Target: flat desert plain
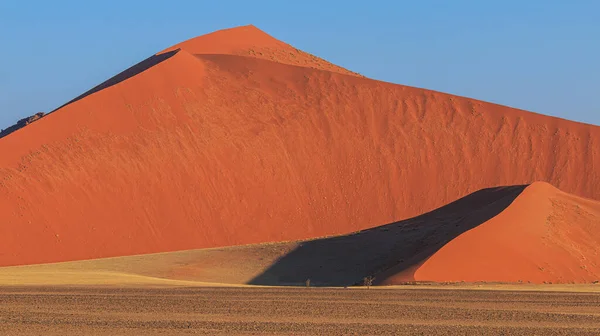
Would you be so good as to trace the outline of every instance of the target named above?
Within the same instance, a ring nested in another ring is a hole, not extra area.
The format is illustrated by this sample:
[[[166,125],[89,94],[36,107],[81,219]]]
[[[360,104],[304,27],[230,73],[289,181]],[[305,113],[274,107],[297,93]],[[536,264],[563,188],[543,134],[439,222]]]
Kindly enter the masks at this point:
[[[536,285],[509,286],[495,285],[464,285],[441,288],[437,286],[350,288],[305,288],[291,287],[279,288],[257,287],[111,287],[0,287],[0,335],[272,335],[600,335],[600,286]]]

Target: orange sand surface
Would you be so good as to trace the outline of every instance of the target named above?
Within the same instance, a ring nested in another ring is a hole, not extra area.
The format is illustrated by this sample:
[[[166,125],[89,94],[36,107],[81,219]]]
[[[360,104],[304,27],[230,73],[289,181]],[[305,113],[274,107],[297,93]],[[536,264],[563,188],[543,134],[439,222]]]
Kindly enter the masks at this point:
[[[0,266],[21,265],[277,241],[290,241],[352,232],[416,216],[444,205],[470,193],[488,187],[546,181],[573,195],[600,200],[600,127],[559,119],[452,95],[377,81],[354,75],[278,41],[251,26],[217,32],[182,43],[141,63],[31,124],[0,139]],[[425,263],[416,278],[443,277],[439,267],[428,267],[446,259],[444,248]],[[450,243],[447,254],[457,253]],[[551,208],[536,203],[544,212]]]

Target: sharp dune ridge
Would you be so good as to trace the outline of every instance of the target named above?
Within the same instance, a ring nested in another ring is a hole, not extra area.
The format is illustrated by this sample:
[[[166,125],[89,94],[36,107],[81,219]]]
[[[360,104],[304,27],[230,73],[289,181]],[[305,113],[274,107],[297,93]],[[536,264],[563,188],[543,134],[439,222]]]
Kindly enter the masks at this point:
[[[374,276],[378,285],[394,285],[418,282],[464,282],[515,283],[522,279],[535,284],[590,284],[600,279],[600,202],[589,200],[566,194],[547,184],[538,182],[532,185],[492,188],[479,191],[429,213],[410,219],[346,235],[291,242],[282,242],[142,255],[51,264],[0,268],[0,284],[55,285],[160,284],[165,285],[280,285],[303,286],[309,278],[312,286],[347,286],[360,284],[364,277]],[[533,205],[547,210],[531,212]]]
[[[249,25],[220,31],[186,41],[165,50],[103,83],[35,122],[0,139],[0,266],[34,264],[282,241],[292,241],[346,234],[418,216],[481,189],[505,185],[524,185],[543,180],[572,195],[600,200],[600,127],[574,122],[438,92],[377,81],[363,77],[298,50]],[[413,276],[445,277],[425,272],[438,258],[434,253]],[[411,277],[404,268],[389,279]],[[440,252],[454,254],[447,244]]]
[[[158,53],[158,55],[180,49],[194,55],[215,54],[244,56],[266,60],[284,64],[323,70],[343,74],[364,77],[359,74],[336,65],[294,47],[288,44],[276,39],[253,25],[249,25],[239,27],[220,30],[209,34],[193,38],[166,49]]]

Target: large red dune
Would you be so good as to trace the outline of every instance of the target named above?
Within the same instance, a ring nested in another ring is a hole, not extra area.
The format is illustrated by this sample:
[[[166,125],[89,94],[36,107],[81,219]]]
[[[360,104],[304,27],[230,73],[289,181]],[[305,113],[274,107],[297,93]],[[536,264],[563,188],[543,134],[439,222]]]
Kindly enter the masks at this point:
[[[34,122],[0,138],[0,266],[19,265],[309,238],[351,232],[401,220],[432,210],[479,189],[544,181],[577,196],[600,200],[600,127],[537,114],[467,98],[364,78],[281,43],[253,26],[225,30],[187,41],[152,57]],[[424,265],[421,272],[437,276],[438,268]]]

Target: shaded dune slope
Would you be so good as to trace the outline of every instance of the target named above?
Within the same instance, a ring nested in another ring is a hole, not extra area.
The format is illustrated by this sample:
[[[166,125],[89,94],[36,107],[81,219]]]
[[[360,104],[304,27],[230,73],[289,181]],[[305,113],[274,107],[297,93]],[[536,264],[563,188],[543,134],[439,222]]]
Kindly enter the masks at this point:
[[[547,181],[570,193],[600,200],[600,127],[563,120],[442,93],[396,85],[330,71],[279,63],[254,57],[210,54],[195,55],[199,50],[182,47],[167,58],[69,104],[0,140],[0,265],[18,265],[298,239],[346,233],[409,218],[434,209],[477,190],[492,186],[526,184],[538,180]],[[256,37],[252,45],[267,43]],[[205,52],[222,50],[218,44]]]
[[[117,84],[142,72],[145,71],[175,55],[179,50],[171,50],[173,51],[166,52],[152,56],[138,63],[127,69],[80,95],[56,109],[55,111],[71,103],[84,98],[89,95]]]
[[[590,283],[600,278],[600,265],[598,257],[600,250],[600,203],[566,194],[545,183],[536,183],[530,186],[520,186],[492,188],[479,191],[429,213],[410,219],[346,235],[304,241],[261,244],[175,252],[42,265],[0,268],[0,283],[42,284],[48,282],[58,284],[99,284],[123,281],[155,283],[159,280],[230,284],[278,285],[303,285],[308,278],[313,286],[343,286],[357,284],[366,276],[375,276],[377,284],[398,284],[415,281],[525,282]]]
[[[526,186],[513,186],[486,189],[476,192],[438,209],[414,218],[358,232],[353,234],[301,242],[292,250],[280,258],[272,265],[250,281],[249,284],[288,285],[299,285],[309,278],[314,285],[343,286],[357,284],[366,276],[376,276],[390,268],[406,270],[420,263],[456,237],[496,216],[509,206],[519,195]]]

